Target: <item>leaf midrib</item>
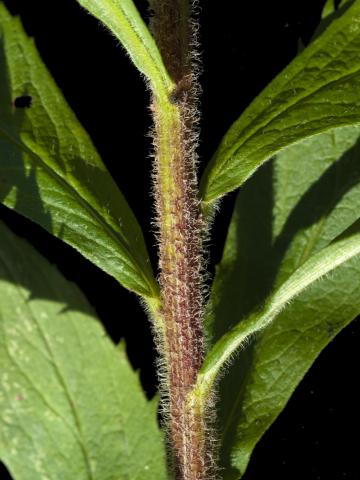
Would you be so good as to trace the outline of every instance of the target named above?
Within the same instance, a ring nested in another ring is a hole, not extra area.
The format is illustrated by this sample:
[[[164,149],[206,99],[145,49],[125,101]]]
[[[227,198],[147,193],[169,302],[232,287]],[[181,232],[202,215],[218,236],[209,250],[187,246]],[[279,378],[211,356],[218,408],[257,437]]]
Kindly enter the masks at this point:
[[[22,298],[24,303],[27,307],[28,312],[42,339],[44,343],[45,347],[49,354],[49,360],[54,368],[57,377],[62,386],[73,416],[78,433],[78,435],[74,434],[73,428],[68,423],[67,419],[60,413],[51,404],[23,370],[8,350],[6,341],[5,344],[5,348],[10,359],[16,366],[34,389],[36,390],[45,403],[65,424],[73,435],[80,447],[86,464],[90,480],[95,480],[92,470],[90,461],[83,436],[81,424],[74,401],[71,396],[66,382],[63,376],[59,366],[55,360],[54,354],[44,333],[31,307],[31,301],[25,298],[23,291],[20,287],[21,281],[8,264],[8,259],[2,255],[0,249],[0,256],[3,265],[8,274],[8,278],[13,278],[13,286],[18,290],[18,295]],[[4,333],[6,337],[6,330],[4,327]]]
[[[131,18],[123,8],[120,0],[115,6],[106,0],[106,4],[111,12],[113,12],[114,16],[118,16],[117,8],[119,9],[120,13],[128,24],[136,37],[140,45],[142,45],[145,51],[151,60],[151,62],[157,74],[163,89],[163,93],[158,91],[159,96],[166,95],[171,89],[171,78],[168,82],[165,74],[161,71],[163,66],[164,73],[167,73],[166,67],[162,62],[162,57],[160,52],[158,50],[158,58],[154,56],[146,41],[139,32],[136,27],[136,23],[132,22]],[[155,49],[158,49],[155,41],[139,12],[137,12],[141,21],[144,25],[145,35],[147,34]],[[109,27],[96,13],[96,17],[100,19],[109,30],[120,40],[121,34],[117,32],[122,28],[117,28]],[[156,88],[156,79],[148,76],[149,81],[153,84],[154,88]],[[130,55],[131,48],[127,51]],[[115,27],[119,27],[116,24]],[[136,9],[135,4],[134,7]],[[121,23],[121,16],[120,21]]]
[[[161,79],[163,85],[164,91],[165,92],[168,90],[167,83],[158,67],[158,61],[153,55],[150,49],[149,50],[146,42],[145,42],[133,24],[127,14],[121,6],[121,0],[119,3],[119,8],[121,11],[123,15],[128,22],[133,28],[133,31],[141,44],[143,44],[146,52],[147,52],[153,63]],[[150,38],[154,43],[156,47],[156,45],[155,41],[151,34],[151,33],[148,28],[147,30],[147,34],[148,32]],[[140,17],[142,22],[144,20]],[[161,58],[160,52],[159,54],[160,58]]]
[[[235,145],[233,149],[229,150],[230,153],[225,158],[222,168],[225,168],[227,163],[233,158],[233,155],[236,155],[237,151],[243,148],[255,137],[260,133],[258,132],[265,129],[274,121],[278,120],[292,110],[305,101],[310,97],[319,93],[322,89],[326,89],[343,80],[349,77],[356,75],[360,72],[360,68],[353,71],[335,79],[325,85],[323,85],[300,98],[297,98],[292,104],[288,104],[287,107],[270,118],[268,122],[260,126],[247,137],[245,138],[243,142]],[[335,128],[337,128],[333,126],[329,126],[331,127],[326,127],[324,131]],[[253,154],[259,151],[262,147],[253,150]],[[316,134],[307,136],[308,138]]]
[[[275,119],[280,116],[288,110],[305,100],[310,96],[319,92],[323,88],[335,83],[345,77],[359,72],[359,68],[347,73],[334,78],[328,83],[317,87],[313,90],[304,92],[304,96],[300,94],[292,103],[291,101],[285,105],[283,110],[277,110],[271,118],[259,127],[261,128],[265,128]],[[336,56],[332,57],[329,62],[322,66],[321,70],[323,71],[330,68],[328,67],[342,57],[344,50],[348,48],[353,42],[357,40],[359,33],[339,51]],[[305,72],[307,67],[305,67],[298,71],[282,86],[281,91],[272,99],[276,99],[280,93],[289,88],[292,82],[300,75]],[[257,130],[260,130],[256,125],[264,110],[260,114],[253,118],[250,123],[246,127],[247,132],[248,131],[253,129],[254,123]],[[240,144],[240,148],[244,144],[252,137],[254,136],[254,133],[250,133],[248,137],[244,136],[244,142]],[[311,56],[314,57],[322,50],[318,50]],[[286,69],[279,74],[282,75]],[[241,142],[241,135],[239,139]]]
[[[133,264],[139,267],[138,262],[128,248],[126,244],[119,234],[107,222],[103,222],[102,218],[91,204],[77,192],[77,190],[52,168],[47,165],[41,157],[28,147],[21,141],[19,142],[15,139],[0,125],[0,134],[11,143],[23,151],[29,154],[49,175],[51,177],[57,182],[61,184],[70,194],[70,196],[74,196],[89,214],[91,218],[92,216],[98,224],[101,225],[108,234],[115,242],[120,244],[122,248],[133,261]],[[141,267],[138,272],[141,272],[141,277],[145,280],[145,284],[149,286],[148,281],[143,275]],[[125,257],[121,257],[122,261],[133,270],[132,266],[127,262]],[[144,290],[142,286],[140,290]]]
[[[338,77],[333,79],[332,81],[324,85],[322,85],[307,93],[303,96],[296,97],[292,103],[288,103],[283,110],[275,112],[266,122],[260,125],[256,125],[256,123],[261,116],[263,111],[258,115],[245,127],[247,131],[252,131],[249,135],[241,140],[241,135],[234,143],[232,148],[225,150],[225,152],[219,152],[222,158],[224,158],[223,162],[217,164],[217,168],[213,171],[211,179],[214,179],[209,185],[208,190],[210,186],[214,184],[215,179],[217,177],[216,173],[220,170],[225,170],[227,164],[236,154],[238,150],[242,148],[258,135],[259,131],[265,129],[275,120],[279,118],[293,108],[315,94],[319,93],[323,88],[327,88],[348,77],[355,75],[360,72],[360,68],[356,69]],[[324,68],[326,68],[338,58],[346,47],[347,47],[353,42],[349,42],[339,53],[337,56],[332,58]],[[282,87],[284,88],[288,86],[295,77],[291,77],[287,83]],[[207,199],[205,203],[209,203],[219,197]],[[214,160],[217,156],[215,152]],[[353,41],[359,36],[357,35]],[[332,129],[336,127],[328,127]],[[255,132],[254,129],[254,124],[255,126]]]

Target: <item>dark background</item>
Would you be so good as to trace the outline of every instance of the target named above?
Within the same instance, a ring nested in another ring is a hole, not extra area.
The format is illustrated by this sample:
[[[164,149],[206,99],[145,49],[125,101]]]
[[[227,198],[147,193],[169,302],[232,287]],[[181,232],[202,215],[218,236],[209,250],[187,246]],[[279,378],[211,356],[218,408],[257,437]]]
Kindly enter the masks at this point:
[[[5,3],[12,12],[21,14],[27,32],[34,37],[41,55],[82,123],[90,134],[104,161],[125,195],[143,227],[152,259],[156,266],[156,252],[151,222],[152,207],[149,194],[151,165],[148,155],[150,141],[146,134],[149,130],[148,95],[138,74],[116,41],[95,20],[80,9],[75,0],[6,0]],[[262,89],[296,54],[299,39],[307,43],[318,21],[324,0],[241,0],[205,1],[201,2],[201,38],[204,72],[201,78],[203,88],[202,103],[201,169],[205,165],[229,125]],[[301,478],[305,480],[358,480],[360,476],[358,457],[359,414],[360,397],[356,390],[358,377],[360,324],[358,320],[344,330],[321,355],[294,395],[286,408],[256,449],[244,480]],[[126,338],[130,360],[135,368],[140,368],[143,385],[150,398],[155,392],[154,350],[147,320],[135,297],[69,247],[17,214],[1,206],[0,216],[16,233],[27,238],[70,279],[78,284],[96,309],[108,332],[116,343],[122,337]],[[211,268],[219,260],[234,197],[230,194],[223,204],[222,213],[216,221],[211,249]],[[137,0],[137,4],[145,17],[147,13],[146,0]],[[0,467],[0,479],[8,479],[6,471]]]

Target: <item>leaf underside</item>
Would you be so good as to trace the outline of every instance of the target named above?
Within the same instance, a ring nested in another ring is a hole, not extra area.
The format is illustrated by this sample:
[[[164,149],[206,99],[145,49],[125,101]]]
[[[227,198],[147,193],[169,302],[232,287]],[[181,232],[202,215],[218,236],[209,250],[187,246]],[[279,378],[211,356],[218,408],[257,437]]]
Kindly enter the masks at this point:
[[[145,297],[157,297],[157,289],[141,230],[131,210],[102,162],[91,141],[68,106],[41,60],[31,39],[26,36],[18,19],[11,16],[0,2],[0,201],[39,224],[51,233],[72,246],[95,264],[118,280],[123,286]],[[16,108],[14,104],[15,98],[29,95],[32,100],[30,108]]]
[[[78,288],[64,279],[54,268],[29,245],[11,233],[4,225],[0,225],[0,460],[6,465],[14,480],[104,480],[167,479],[161,434],[156,423],[156,404],[145,399],[137,374],[133,372],[126,357],[124,345],[120,348],[113,345]]]

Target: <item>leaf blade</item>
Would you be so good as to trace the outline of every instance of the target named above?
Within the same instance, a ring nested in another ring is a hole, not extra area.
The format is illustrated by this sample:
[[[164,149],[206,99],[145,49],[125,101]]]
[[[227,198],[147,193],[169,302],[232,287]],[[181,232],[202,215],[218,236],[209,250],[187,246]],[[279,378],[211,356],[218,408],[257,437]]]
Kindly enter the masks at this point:
[[[347,262],[360,254],[360,222],[354,234],[344,240],[340,240],[329,246],[313,256],[303,265],[286,281],[281,286],[270,298],[261,312],[258,312],[239,323],[233,330],[226,334],[216,343],[207,356],[202,371],[202,377],[201,381],[207,384],[218,375],[222,367],[227,364],[238,348],[244,346],[251,336],[261,331],[268,326],[285,307],[299,295],[304,292],[313,284]]]
[[[0,117],[0,198],[3,203],[31,219],[78,250],[87,258],[114,277],[127,288],[149,298],[157,296],[157,285],[154,279],[142,233],[134,215],[103,164],[91,141],[68,106],[40,59],[32,41],[26,37],[18,19],[11,17],[2,3],[0,9],[1,112]],[[27,109],[16,109],[13,105],[14,99],[25,94],[32,96],[32,107]]]
[[[332,131],[302,142],[285,150],[273,161],[262,167],[239,192],[222,260],[218,268],[212,292],[213,317],[208,316],[208,333],[214,342],[241,319],[262,306],[271,292],[286,282],[296,270],[315,254],[320,254],[340,235],[359,219],[360,199],[360,172],[358,160],[360,156],[359,127],[347,127]],[[221,384],[221,424],[227,425],[222,431],[223,438],[222,459],[226,480],[234,480],[244,473],[254,447],[285,406],[292,393],[320,352],[336,334],[360,313],[360,261],[358,257],[321,280],[294,300],[264,331],[257,335],[248,348],[241,352]]]
[[[4,225],[0,223],[0,356],[1,360],[0,403],[0,457],[16,480],[37,479],[45,475],[49,478],[114,480],[135,478],[166,478],[166,473],[162,438],[157,428],[155,407],[144,398],[137,375],[132,370],[127,360],[124,347],[120,349],[111,343],[86,300],[77,288],[68,282],[31,247],[13,235]]]
[[[254,101],[233,125],[223,139],[218,149],[203,175],[201,189],[204,206],[209,207],[220,197],[244,183],[256,170],[259,166],[284,148],[305,138],[323,132],[331,128],[360,123],[360,99],[357,93],[360,80],[360,66],[357,54],[360,42],[360,2],[356,1],[340,18],[333,22],[329,28],[285,69]]]
[[[144,74],[154,87],[154,91],[161,97],[166,97],[172,89],[174,85],[167,72],[162,60],[160,52],[150,32],[141,17],[132,0],[77,0],[79,4],[104,24],[120,41],[128,53],[133,62],[139,71]]]
[[[232,421],[227,417],[228,427],[224,433],[225,443],[222,453],[222,460],[228,472],[225,480],[237,480],[245,473],[256,445],[286,406],[292,394],[323,350],[334,338],[339,333],[353,321],[359,313],[358,297],[360,293],[359,284],[355,284],[349,293],[349,287],[355,276],[360,274],[358,257],[331,275],[331,283],[326,279],[321,280],[317,286],[308,291],[289,305],[287,309],[277,317],[273,324],[259,336],[254,350],[250,347],[247,356],[252,368],[239,387],[239,397],[232,400],[238,401],[239,409],[233,403]],[[292,317],[292,325],[289,324],[289,317]],[[230,375],[233,382],[236,377]],[[283,345],[286,337],[286,346]],[[320,287],[323,292],[319,293]]]

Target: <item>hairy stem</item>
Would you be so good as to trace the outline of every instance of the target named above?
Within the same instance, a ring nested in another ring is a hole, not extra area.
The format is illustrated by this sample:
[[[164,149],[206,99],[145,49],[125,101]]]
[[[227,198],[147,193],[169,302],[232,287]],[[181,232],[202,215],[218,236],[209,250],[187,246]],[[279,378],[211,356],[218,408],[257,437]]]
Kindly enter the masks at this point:
[[[155,126],[154,137],[156,163],[155,174],[155,191],[160,251],[160,279],[162,303],[163,333],[159,349],[162,356],[162,390],[164,411],[167,423],[168,442],[172,453],[171,463],[177,480],[208,480],[210,476],[210,465],[206,434],[206,423],[203,413],[187,400],[193,388],[204,357],[204,339],[202,323],[202,226],[196,176],[197,112],[196,106],[198,85],[194,61],[195,29],[188,0],[150,0],[153,13],[152,29],[166,66],[175,86],[166,99],[154,96],[152,106]]]

